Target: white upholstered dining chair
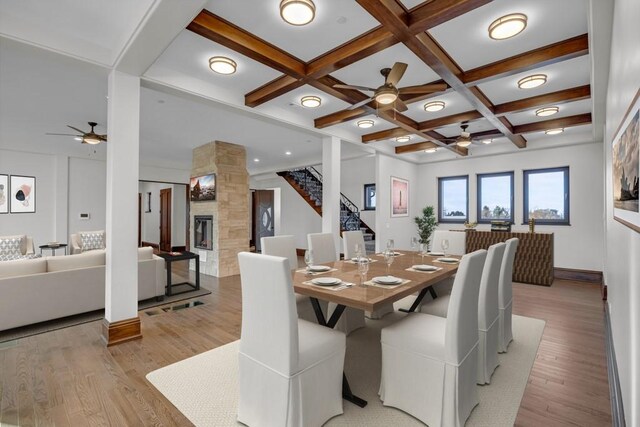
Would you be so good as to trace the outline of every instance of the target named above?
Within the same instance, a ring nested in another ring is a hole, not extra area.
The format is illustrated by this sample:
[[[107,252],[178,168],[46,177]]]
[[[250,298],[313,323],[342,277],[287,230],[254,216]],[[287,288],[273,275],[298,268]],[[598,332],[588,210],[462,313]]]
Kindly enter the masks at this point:
[[[238,255],[242,292],[242,327],[239,354],[239,386],[238,421],[249,426],[321,426],[332,417],[343,413],[342,402],[342,383],[346,341],[344,333],[297,318],[296,307],[288,259],[284,258],[243,252]]]
[[[449,242],[449,247],[446,251],[447,255],[454,255],[461,256],[466,253],[466,233],[463,231],[435,230],[432,239],[431,250],[435,252],[441,252],[442,250],[441,244],[442,240],[447,239]]]
[[[284,257],[288,259],[291,270],[298,270],[298,259],[295,244],[294,236],[288,235],[283,236],[261,237],[261,243],[262,253],[266,255]],[[313,322],[318,322],[309,297],[299,294],[295,294],[298,317]],[[318,300],[325,316],[327,311],[327,301]]]
[[[513,238],[506,241],[506,245],[505,254],[503,258],[500,274],[498,295],[499,315],[499,353],[507,352],[509,343],[513,340],[512,329],[512,286],[513,266],[519,240],[518,238]]]
[[[501,242],[488,247],[487,255],[482,273],[478,302],[478,333],[479,339],[478,360],[477,383],[482,385],[490,383],[491,377],[498,365],[499,313],[498,304],[498,285],[501,267],[506,245]],[[441,295],[436,299],[422,305],[421,312],[443,317],[447,317],[450,299],[450,294],[446,295]]]
[[[342,233],[343,243],[343,247],[344,259],[347,260],[354,258],[356,256],[355,251],[355,246],[356,244],[360,245],[363,257],[366,255],[366,251],[363,233],[360,229],[356,231],[345,231]]]
[[[462,257],[451,295],[447,318],[420,313],[412,313],[401,320],[383,329],[381,334],[382,362],[380,397],[385,406],[393,406],[406,412],[432,427],[441,426],[462,427],[473,409],[478,403],[476,380],[478,349],[478,298],[481,276],[486,256],[486,250],[479,250]]]
[[[334,237],[332,233],[311,233],[307,235],[308,241],[308,248],[312,251],[314,263],[319,264],[329,263],[337,261],[337,254],[335,248]],[[347,307],[340,318],[335,328],[344,332],[348,335],[355,330],[365,326],[365,322],[364,311]],[[329,303],[326,318],[330,317],[337,305],[333,303]]]

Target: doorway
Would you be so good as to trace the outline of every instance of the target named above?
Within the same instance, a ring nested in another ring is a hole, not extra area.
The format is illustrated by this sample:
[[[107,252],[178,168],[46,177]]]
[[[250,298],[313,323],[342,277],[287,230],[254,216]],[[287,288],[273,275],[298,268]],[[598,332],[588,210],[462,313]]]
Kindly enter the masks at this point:
[[[261,252],[261,244],[260,239],[263,237],[267,237],[274,236],[275,221],[274,206],[274,190],[254,190],[252,194],[252,212],[253,210],[252,221],[253,227],[252,234],[256,251]]]
[[[152,246],[156,251],[171,252],[178,252],[188,250],[190,241],[189,216],[189,185],[183,184],[149,181],[139,181],[139,188],[140,199],[139,238],[141,246]]]
[[[159,245],[161,251],[170,252],[171,250],[171,240],[172,224],[171,220],[172,206],[172,189],[170,188],[160,189],[160,240]]]

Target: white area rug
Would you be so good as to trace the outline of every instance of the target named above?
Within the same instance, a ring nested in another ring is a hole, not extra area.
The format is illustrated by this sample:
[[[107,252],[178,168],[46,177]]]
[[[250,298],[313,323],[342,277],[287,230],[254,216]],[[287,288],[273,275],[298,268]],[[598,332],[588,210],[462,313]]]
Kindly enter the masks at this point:
[[[149,373],[146,378],[196,426],[231,426],[242,425],[236,422],[238,391],[238,350],[239,340]],[[480,404],[475,408],[466,426],[513,426],[543,332],[545,321],[513,315],[514,340],[509,347],[509,353],[499,355],[500,365],[495,372],[490,385],[478,386]],[[380,329],[391,322],[395,316],[405,316],[398,313],[392,313],[377,321],[367,320],[367,327],[356,331],[348,337],[345,370],[354,393],[368,401],[366,408],[360,408],[344,400],[344,415],[332,418],[325,426],[422,426],[421,422],[399,410],[382,405],[377,394],[379,385],[381,358],[380,345]]]

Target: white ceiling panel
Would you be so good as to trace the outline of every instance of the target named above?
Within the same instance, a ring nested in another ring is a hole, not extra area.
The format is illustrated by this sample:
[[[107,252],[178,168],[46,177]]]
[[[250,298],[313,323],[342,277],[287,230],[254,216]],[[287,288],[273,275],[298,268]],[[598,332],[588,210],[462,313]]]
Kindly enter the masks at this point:
[[[531,110],[513,114],[506,115],[507,119],[514,125],[518,125],[543,121],[581,114],[587,113],[591,112],[592,104],[592,99],[586,99],[584,100],[562,104],[558,104],[559,110],[557,114],[551,116],[543,117],[536,116],[535,111],[538,109],[544,107],[538,107]]]
[[[331,127],[332,130],[337,129],[343,129],[350,132],[360,136],[367,134],[389,129],[396,127],[395,125],[391,123],[372,114],[358,119],[336,125]],[[361,120],[374,120],[374,127],[364,129],[357,126],[357,122]]]
[[[464,70],[468,70],[528,51],[576,36],[587,33],[588,29],[587,15],[588,1],[582,0],[495,0],[484,6],[431,29],[430,33],[458,64]],[[528,16],[527,28],[517,36],[504,40],[492,40],[488,34],[488,27],[494,20],[510,13],[522,13]]]
[[[344,1],[316,2],[316,17],[310,24],[298,27],[288,24],[279,15],[279,1],[231,0],[211,0],[206,4],[206,9],[257,36],[286,51],[301,60],[308,61],[323,54],[379,25],[380,24],[354,1]]]
[[[462,96],[456,92],[451,92],[441,95],[440,95],[418,102],[408,105],[408,110],[402,113],[418,122],[440,118],[472,110],[474,110],[473,106]],[[441,101],[445,102],[445,107],[443,110],[436,112],[428,112],[423,109],[425,104],[434,101]]]
[[[94,62],[111,66],[153,3],[153,0],[105,0],[58,0],[54,1],[28,0],[13,1],[3,0],[0,4],[0,35],[6,36]]]
[[[526,98],[557,91],[590,84],[591,59],[589,54],[569,60],[556,63],[551,65],[526,72],[484,83],[478,86],[491,101],[496,105],[515,100]],[[517,86],[517,82],[521,79],[532,74],[547,74],[547,82],[541,86],[531,89],[521,89]]]
[[[274,107],[290,110],[292,109],[299,115],[310,121],[312,123],[315,118],[323,116],[339,110],[347,108],[352,105],[329,95],[308,85],[303,86],[274,99],[260,106],[256,107],[257,110],[262,110],[267,111]],[[304,96],[318,96],[321,100],[321,105],[316,108],[308,108],[301,105],[301,98]]]
[[[347,84],[366,86],[376,88],[384,83],[384,77],[380,74],[380,70],[384,68],[391,68],[395,62],[403,62],[409,65],[398,86],[401,87],[430,83],[439,79],[438,75],[413,54],[409,49],[402,44],[397,44],[348,66],[332,73],[333,76]]]
[[[414,8],[414,7],[419,5],[423,3],[426,3],[430,0],[401,0],[401,2],[405,8],[410,9]]]

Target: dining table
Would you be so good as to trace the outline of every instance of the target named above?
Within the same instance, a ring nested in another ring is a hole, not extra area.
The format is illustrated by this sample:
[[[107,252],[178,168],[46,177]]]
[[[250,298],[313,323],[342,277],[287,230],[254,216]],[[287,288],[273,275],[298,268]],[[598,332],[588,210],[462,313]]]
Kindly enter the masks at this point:
[[[293,274],[293,283],[295,292],[309,297],[319,324],[333,329],[347,307],[370,312],[374,312],[410,295],[418,295],[409,310],[401,310],[409,313],[415,311],[429,291],[433,298],[437,298],[433,285],[456,274],[459,262],[442,262],[443,254],[426,255],[422,257],[418,252],[397,250],[388,271],[383,253],[369,256],[369,269],[362,284],[357,263],[351,260],[341,260],[321,265],[329,267],[329,271],[310,274],[308,269],[297,270]],[[343,398],[361,407],[367,406],[367,402],[353,393],[348,382],[346,374],[343,374]],[[387,286],[381,284],[367,285],[373,277],[387,276],[387,270],[391,276],[403,279],[404,284]],[[336,286],[322,286],[310,283],[315,278],[324,276],[341,280]],[[318,300],[335,303],[336,307],[327,320]],[[439,269],[435,271],[419,271],[411,268],[416,265],[431,265]],[[460,257],[450,255],[443,258],[459,260]]]

